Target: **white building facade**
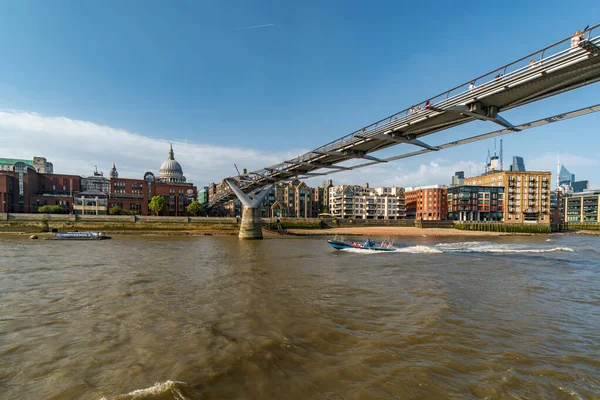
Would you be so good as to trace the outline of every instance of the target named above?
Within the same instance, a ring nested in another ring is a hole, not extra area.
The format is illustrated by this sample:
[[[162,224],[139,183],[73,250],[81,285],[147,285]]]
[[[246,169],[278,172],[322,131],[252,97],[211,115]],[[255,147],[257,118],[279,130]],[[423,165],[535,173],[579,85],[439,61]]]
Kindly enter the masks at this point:
[[[365,187],[354,185],[342,185],[329,188],[329,210],[331,214],[339,218],[368,219],[402,219],[406,217],[406,205],[404,192],[404,188],[396,187],[387,187],[369,188],[367,183]]]

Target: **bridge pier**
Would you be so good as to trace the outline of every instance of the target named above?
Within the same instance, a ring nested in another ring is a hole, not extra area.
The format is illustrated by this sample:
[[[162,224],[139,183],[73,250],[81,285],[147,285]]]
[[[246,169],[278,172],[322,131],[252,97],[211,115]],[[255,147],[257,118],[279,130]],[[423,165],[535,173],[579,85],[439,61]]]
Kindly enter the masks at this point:
[[[260,205],[265,197],[269,192],[272,186],[272,184],[264,188],[255,195],[252,199],[246,194],[241,191],[235,184],[228,180],[226,181],[243,205],[242,216],[238,237],[241,239],[263,239],[262,228],[262,218],[260,210]]]

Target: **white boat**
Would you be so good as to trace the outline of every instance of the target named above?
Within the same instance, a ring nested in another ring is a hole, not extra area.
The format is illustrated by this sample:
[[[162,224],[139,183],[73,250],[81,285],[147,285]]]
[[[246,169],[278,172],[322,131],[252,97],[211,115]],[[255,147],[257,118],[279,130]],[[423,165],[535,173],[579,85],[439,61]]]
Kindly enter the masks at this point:
[[[59,240],[103,240],[110,239],[110,237],[101,232],[56,232],[54,239]]]

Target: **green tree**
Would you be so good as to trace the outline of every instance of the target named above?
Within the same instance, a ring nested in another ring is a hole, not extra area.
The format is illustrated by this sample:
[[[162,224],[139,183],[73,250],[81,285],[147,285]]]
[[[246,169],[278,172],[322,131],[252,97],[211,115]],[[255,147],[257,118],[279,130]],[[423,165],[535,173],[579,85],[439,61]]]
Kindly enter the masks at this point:
[[[46,205],[38,208],[38,212],[40,213],[47,214],[64,214],[65,210],[62,206],[58,205]]]
[[[167,208],[167,204],[162,196],[156,195],[157,196],[153,196],[149,204],[149,210],[155,215],[159,215]]]
[[[204,209],[203,205],[199,202],[198,201],[194,201],[188,205],[186,209],[187,212],[192,215],[197,216],[201,215],[203,213]]]
[[[329,213],[328,209],[327,207],[323,207],[321,211],[321,213]]]
[[[112,215],[122,215],[126,213],[121,207],[117,206],[114,206],[109,208],[109,214]]]

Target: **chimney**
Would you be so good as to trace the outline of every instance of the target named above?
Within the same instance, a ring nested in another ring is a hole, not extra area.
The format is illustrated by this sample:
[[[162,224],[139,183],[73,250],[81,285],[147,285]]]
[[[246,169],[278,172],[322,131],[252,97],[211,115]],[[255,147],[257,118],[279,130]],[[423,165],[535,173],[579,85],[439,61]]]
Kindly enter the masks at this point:
[[[369,182],[365,183],[365,188],[367,188],[368,190],[369,186],[369,183],[367,183]]]

